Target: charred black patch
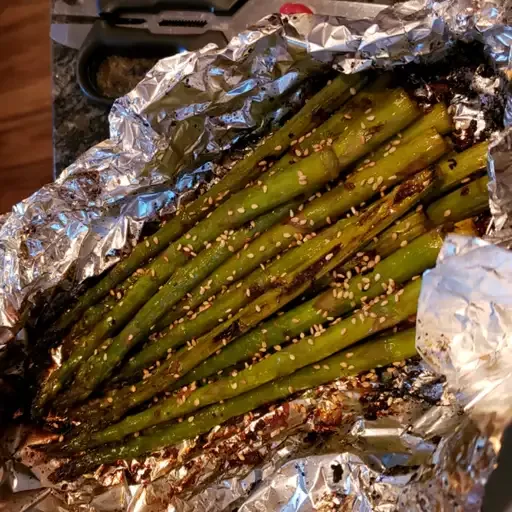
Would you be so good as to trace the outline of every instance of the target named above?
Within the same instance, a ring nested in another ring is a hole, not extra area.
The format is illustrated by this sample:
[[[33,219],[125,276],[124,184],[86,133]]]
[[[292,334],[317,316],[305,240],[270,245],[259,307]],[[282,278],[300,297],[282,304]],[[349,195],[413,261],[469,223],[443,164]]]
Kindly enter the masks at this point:
[[[313,122],[316,124],[316,123],[320,124],[326,121],[330,116],[331,115],[329,111],[325,110],[325,108],[321,107],[319,108],[313,112],[312,117]]]
[[[470,190],[469,191],[469,186],[464,186],[461,190],[460,196],[461,195],[463,197],[469,194]]]
[[[487,214],[482,214],[478,216],[474,219],[475,226],[477,230],[479,236],[481,237],[487,232],[491,219],[490,215],[486,213]]]
[[[374,135],[380,132],[382,129],[384,125],[384,124],[380,123],[382,124],[377,124],[374,126],[366,129],[366,133],[369,135]]]
[[[395,196],[394,200],[394,204],[399,204],[411,196],[422,191],[424,188],[422,185],[412,181],[406,181],[400,186]]]
[[[368,109],[369,108],[373,108],[374,106],[374,102],[369,98],[361,98],[356,101],[354,99],[354,105],[355,109],[358,109],[364,111]]]
[[[337,483],[342,480],[343,476],[343,469],[341,465],[339,464],[334,464],[330,466],[333,472],[332,474],[332,478],[334,483]]]
[[[344,186],[344,188],[350,191],[354,189],[355,188],[355,184],[352,182],[346,181],[343,186]]]
[[[457,161],[454,159],[452,158],[448,160],[448,164],[450,169],[451,170],[455,169],[457,165]]]
[[[228,338],[231,339],[237,336],[241,333],[241,329],[239,323],[237,322],[233,322],[232,324],[218,335],[213,338],[213,342],[216,343],[220,342],[224,339]]]

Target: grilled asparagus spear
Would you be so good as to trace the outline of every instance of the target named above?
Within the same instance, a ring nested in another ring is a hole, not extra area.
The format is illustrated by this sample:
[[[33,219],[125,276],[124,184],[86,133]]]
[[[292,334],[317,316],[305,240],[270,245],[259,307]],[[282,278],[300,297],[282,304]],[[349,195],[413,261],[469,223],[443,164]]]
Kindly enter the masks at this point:
[[[183,265],[209,242],[227,230],[236,228],[264,213],[300,195],[310,193],[337,176],[339,167],[334,153],[327,149],[303,160],[276,174],[270,173],[261,180],[261,184],[241,191],[232,196],[214,211],[210,216],[199,223],[165,250],[162,256],[155,260],[111,312],[88,334],[82,338],[79,346],[68,360],[55,372],[51,375],[40,396],[39,405],[55,394],[76,368],[82,363],[68,397],[70,401],[85,399],[92,391],[110,372],[106,369],[90,375],[88,361],[82,362],[92,354],[106,337],[120,331],[123,326],[129,323],[118,335],[113,342],[109,342],[111,352],[124,354],[148,332],[149,328],[166,312],[160,305],[163,293],[153,296],[179,266]],[[134,314],[142,308],[135,317]]]
[[[320,361],[341,350],[371,335],[395,326],[416,313],[421,284],[421,279],[412,282],[393,296],[373,306],[364,312],[357,312],[342,320],[318,335],[309,336],[274,353],[270,356],[232,376],[224,378],[195,390],[186,396],[171,397],[160,402],[156,405],[137,414],[130,416],[102,431],[97,432],[68,444],[68,449],[81,450],[120,440],[128,435],[191,413],[200,408],[244,393],[284,376],[289,375],[303,367]],[[260,338],[263,343],[264,336]]]
[[[437,163],[437,177],[436,182],[430,194],[425,198],[425,202],[429,203],[438,198],[446,194],[463,183],[471,181],[471,176],[476,172],[486,168],[487,162],[487,156],[488,142],[486,141],[477,144],[460,153],[451,153]]]
[[[488,176],[484,176],[466,184],[434,202],[428,207],[426,212],[428,217],[436,226],[448,221],[453,222],[457,222],[469,217],[477,215],[486,211],[489,207],[488,180]]]
[[[220,267],[179,304],[176,311],[171,311],[162,318],[161,323],[171,322],[196,308],[208,297],[216,293],[232,281],[243,277],[286,247],[303,233],[322,226],[336,219],[343,213],[369,199],[384,188],[400,182],[409,175],[427,166],[439,158],[448,148],[443,138],[433,130],[429,130],[424,135],[397,147],[396,151],[351,176],[334,188],[313,201],[302,211],[297,213],[289,223],[277,225],[252,242],[248,247],[233,257]],[[156,361],[154,356],[149,358],[150,349],[141,352],[128,361],[116,380],[130,378]]]
[[[92,471],[101,464],[106,464],[122,459],[130,460],[172,445],[204,433],[234,417],[240,416],[265,404],[285,398],[297,392],[313,388],[339,378],[352,376],[375,367],[388,365],[395,361],[400,361],[415,355],[415,332],[413,328],[396,334],[385,336],[362,343],[329,357],[318,364],[309,365],[288,376],[283,377],[221,403],[217,403],[201,410],[184,422],[178,422],[152,429],[138,437],[129,439],[122,443],[103,447],[72,460],[53,473],[49,478],[54,482],[66,479],[73,479],[82,474]]]
[[[292,141],[305,134],[317,126],[331,113],[352,96],[350,89],[359,88],[365,80],[360,76],[340,74],[307,102],[301,110],[280,129],[268,138],[249,155],[234,166],[226,176],[197,199],[178,212],[174,218],[163,226],[156,234],[157,244],[151,238],[148,245],[143,241],[136,246],[128,257],[120,261],[99,283],[88,290],[71,309],[62,315],[56,323],[55,330],[62,331],[76,322],[84,311],[107,295],[114,287],[163,250],[167,245],[175,240],[197,222],[202,219],[229,195],[239,190],[262,173],[265,167],[261,166],[261,162],[274,160],[286,151]]]
[[[181,377],[216,351],[222,343],[227,343],[238,334],[245,332],[303,292],[313,280],[323,276],[322,269],[327,268],[336,251],[347,258],[397,219],[421,198],[431,185],[433,177],[432,171],[422,171],[398,187],[360,215],[356,221],[347,226],[345,221],[340,221],[313,239],[287,253],[264,270],[256,271],[243,281],[241,286],[237,286],[214,302],[211,307],[192,319],[179,324],[150,348],[155,351],[156,357],[181,342],[193,340],[189,345],[163,362],[153,374],[138,384],[114,391],[110,396],[90,402],[70,413],[78,422],[87,419],[87,426],[94,428],[93,421],[102,426],[118,419],[129,409],[151,398],[157,393],[165,390]],[[194,337],[204,335],[196,341]]]
[[[340,283],[333,283],[331,288],[309,301],[283,314],[269,320],[222,349],[219,354],[209,358],[199,365],[177,382],[173,388],[178,388],[213,375],[242,361],[247,361],[256,354],[265,355],[273,347],[310,330],[316,325],[321,325],[328,320],[341,316],[360,304],[362,299],[369,301],[383,293],[383,286],[388,287],[384,293],[391,294],[394,284],[401,284],[435,265],[436,259],[443,242],[443,237],[440,231],[434,230],[417,238],[374,266],[372,272],[364,275],[357,275],[351,278],[343,275]]]

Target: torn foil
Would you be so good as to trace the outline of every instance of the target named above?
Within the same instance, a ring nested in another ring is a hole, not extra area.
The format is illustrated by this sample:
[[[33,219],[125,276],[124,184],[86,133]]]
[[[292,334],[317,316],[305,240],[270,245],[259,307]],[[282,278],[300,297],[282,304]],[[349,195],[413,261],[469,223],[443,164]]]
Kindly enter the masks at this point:
[[[38,298],[58,285],[66,289],[102,271],[119,259],[119,253],[137,238],[144,222],[162,212],[170,212],[200,184],[223,172],[214,161],[242,137],[263,132],[287,112],[275,109],[262,85],[269,85],[279,105],[297,106],[303,97],[301,84],[330,65],[349,73],[374,67],[389,67],[415,61],[425,63],[438,62],[456,39],[481,41],[494,64],[507,71],[510,46],[507,10],[499,3],[487,3],[480,9],[462,0],[454,2],[408,2],[387,8],[371,19],[352,20],[322,16],[269,17],[234,39],[224,51],[208,47],[198,52],[183,54],[160,61],[132,93],[115,103],[110,117],[111,139],[89,150],[56,181],[14,208],[0,223],[0,325],[11,329]],[[243,417],[233,430],[230,424],[211,431],[204,444],[195,439],[138,463],[102,469],[97,479],[81,480],[50,488],[45,477],[56,465],[37,460],[28,446],[39,435],[30,428],[14,428],[3,437],[0,506],[10,511],[75,511],[100,512],[118,510],[149,512],[167,510],[313,510],[432,510],[434,504],[442,510],[477,510],[482,499],[482,487],[493,465],[494,448],[467,419],[462,422],[456,399],[422,363],[412,362],[393,370],[392,389],[408,391],[397,404],[378,383],[373,392],[391,400],[381,419],[365,417],[358,380],[343,381],[319,388],[292,401]],[[460,121],[483,123],[477,101],[460,106],[456,99],[453,106]],[[243,435],[262,423],[261,445],[249,447]],[[495,82],[475,79],[475,86],[493,94]]]

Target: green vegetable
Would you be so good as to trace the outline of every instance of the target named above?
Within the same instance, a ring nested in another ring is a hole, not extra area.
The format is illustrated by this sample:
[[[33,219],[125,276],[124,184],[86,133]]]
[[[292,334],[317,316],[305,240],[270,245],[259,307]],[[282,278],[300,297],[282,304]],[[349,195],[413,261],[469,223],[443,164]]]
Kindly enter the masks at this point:
[[[243,190],[233,195],[187,233],[169,246],[149,267],[111,312],[89,334],[82,338],[80,345],[66,362],[50,377],[48,386],[44,386],[42,397],[54,396],[74,370],[81,364],[71,388],[63,402],[69,405],[85,398],[108,376],[125,355],[149,330],[167,310],[161,294],[156,292],[172,275],[176,270],[203,249],[205,243],[210,242],[227,230],[236,228],[279,205],[305,193],[310,193],[337,176],[339,167],[334,153],[327,148],[275,174],[270,172],[260,180],[261,184]],[[106,337],[116,333],[128,323],[126,327],[113,339],[103,343],[101,353],[90,357]]]
[[[351,164],[376,148],[395,134],[410,124],[421,115],[419,108],[402,89],[396,89],[390,93],[389,98],[386,103],[374,109],[363,120],[355,119],[351,124],[333,144],[333,148],[339,158],[342,167]],[[358,143],[354,144],[353,139],[358,140]]]
[[[294,393],[316,387],[339,378],[349,377],[376,367],[384,366],[412,357],[416,354],[415,345],[415,329],[410,329],[398,333],[380,337],[357,345],[334,355],[317,364],[307,366],[292,374],[266,384],[222,403],[218,403],[200,410],[190,419],[180,423],[176,422],[151,429],[139,437],[128,439],[119,444],[108,445],[72,460],[49,476],[50,480],[56,482],[64,479],[73,480],[78,476],[92,471],[101,464],[107,464],[121,459],[130,460],[161,449],[172,446],[186,439],[190,439],[202,434],[234,417],[240,416],[265,404],[288,397]],[[351,357],[347,359],[349,352]]]
[[[475,145],[460,153],[451,153],[436,164],[436,183],[431,192],[425,200],[428,203],[446,194],[467,180],[469,182],[474,173],[486,168],[487,162],[487,158],[488,142],[486,141]]]
[[[484,176],[466,184],[431,204],[426,211],[428,218],[436,225],[440,225],[446,222],[457,222],[469,217],[475,216],[488,210],[489,206],[488,181],[488,176]]]
[[[120,422],[88,437],[84,444],[81,440],[67,445],[75,451],[121,440],[128,435],[168,421],[190,414],[201,407],[229,399],[290,374],[305,366],[313,364],[372,335],[395,326],[416,313],[421,284],[421,280],[416,280],[407,285],[404,289],[363,312],[357,312],[333,325],[318,336],[314,335],[302,339],[296,343],[288,346],[233,376],[224,378],[195,390],[185,397],[171,397],[137,414],[129,416]],[[351,362],[351,357],[346,358],[347,364]]]
[[[433,177],[432,171],[423,171],[395,188],[392,192],[377,202],[359,216],[356,221],[347,226],[345,221],[340,221],[306,243],[293,249],[265,269],[256,271],[243,281],[241,286],[236,286],[220,297],[207,309],[193,319],[186,320],[175,327],[165,336],[147,348],[154,352],[154,361],[160,354],[165,355],[167,350],[184,342],[194,340],[190,344],[165,360],[152,375],[132,387],[128,386],[112,392],[110,396],[92,401],[71,412],[71,418],[80,421],[87,420],[88,428],[105,425],[119,419],[126,411],[164,391],[181,377],[238,335],[243,334],[307,289],[315,279],[321,278],[329,269],[329,262],[343,253],[347,259],[363,245],[401,216],[424,195],[431,185]]]
[[[280,316],[274,317],[231,343],[221,350],[219,354],[208,358],[178,381],[172,388],[179,388],[192,382],[207,378],[237,363],[248,360],[261,352],[262,357],[273,347],[308,331],[315,325],[321,325],[328,320],[341,316],[360,304],[363,297],[367,302],[383,293],[392,294],[393,284],[401,284],[416,276],[421,275],[423,271],[434,266],[440,249],[443,243],[443,236],[438,230],[434,230],[417,238],[375,265],[370,273],[363,275],[356,275],[350,279],[345,276],[336,276],[340,281],[331,283],[332,287],[318,296]]]
[[[180,210],[173,219],[166,223],[155,235],[156,243],[151,238],[138,244],[127,258],[122,260],[96,285],[91,288],[80,298],[75,306],[61,316],[55,326],[55,330],[60,331],[74,324],[85,310],[106,296],[114,287],[163,250],[167,245],[175,240],[227,198],[227,196],[241,189],[264,171],[266,167],[259,165],[264,161],[271,162],[285,152],[293,140],[307,133],[322,122],[344,102],[351,97],[350,88],[359,87],[362,82],[360,75],[344,75],[340,74],[307,102],[302,109],[281,128],[268,138],[243,160],[237,163],[221,181],[213,186],[200,197]]]
[[[386,101],[390,94],[391,90],[387,88],[391,80],[391,75],[385,74],[379,77],[372,83],[354,96],[351,100],[347,102],[336,112],[313,132],[296,146],[301,152],[314,150],[317,145],[323,145],[330,139],[334,140],[353,122],[363,116],[368,109],[378,108],[380,102]],[[353,87],[350,92],[356,93],[357,89]],[[360,82],[361,86],[365,84]]]
[[[175,311],[171,311],[161,319],[160,327],[167,322],[171,322],[193,310],[206,299],[220,290],[231,281],[245,277],[248,273],[287,247],[304,233],[323,226],[391,185],[399,183],[413,173],[426,167],[439,158],[448,148],[443,138],[431,129],[420,137],[397,147],[395,151],[376,162],[369,162],[363,170],[353,174],[337,186],[313,201],[300,212],[296,213],[289,223],[276,225],[251,243],[248,247],[222,265],[185,299],[180,303]],[[133,357],[121,371],[116,380],[128,379],[150,365],[156,360],[149,347]]]

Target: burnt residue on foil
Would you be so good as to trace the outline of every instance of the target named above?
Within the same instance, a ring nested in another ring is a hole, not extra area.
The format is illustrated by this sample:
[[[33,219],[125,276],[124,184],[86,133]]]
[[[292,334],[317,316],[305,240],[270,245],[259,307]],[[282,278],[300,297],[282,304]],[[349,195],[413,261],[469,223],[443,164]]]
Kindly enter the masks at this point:
[[[492,111],[501,107],[504,78],[485,63],[507,70],[510,51],[508,22],[503,5],[488,3],[481,8],[462,2],[416,2],[393,5],[372,19],[365,19],[363,4],[361,20],[317,16],[269,17],[235,38],[225,51],[210,47],[160,61],[136,89],[116,103],[110,117],[111,138],[88,151],[62,175],[56,184],[43,188],[0,221],[0,325],[13,328],[39,299],[49,300],[58,286],[68,290],[108,268],[140,233],[147,220],[155,218],[160,212],[173,212],[180,200],[223,170],[213,161],[250,133],[264,133],[271,123],[283,118],[302,101],[304,81],[329,65],[349,72],[419,63],[405,82],[426,107],[435,98],[449,102],[459,128],[458,132],[478,139],[500,126],[500,116]],[[415,361],[370,373],[376,377],[337,382],[255,412],[212,430],[207,436],[188,441],[140,461],[128,461],[100,468],[94,476],[52,486],[46,477],[60,462],[38,458],[28,446],[49,433],[36,432],[32,425],[12,427],[10,437],[2,436],[1,503],[10,512],[33,510],[95,512],[136,510],[140,512],[226,510],[276,510],[347,509],[361,511],[422,510],[425,503],[442,503],[445,510],[457,510],[456,492],[468,491],[472,506],[479,507],[482,484],[493,463],[493,452],[467,424],[457,400],[423,364]],[[453,58],[447,61],[447,76],[441,76],[442,57],[452,48],[467,48],[478,66],[468,62],[466,71],[456,74]],[[159,158],[179,172],[173,180],[155,164]],[[274,83],[279,93],[272,102],[259,86]],[[453,82],[449,76],[460,80],[454,96],[446,90]],[[219,112],[219,98],[236,97]],[[19,369],[9,366],[1,375],[20,375]],[[476,40],[475,46],[456,45],[456,40]],[[229,123],[211,123],[213,113]],[[13,395],[19,398],[25,392],[21,386]],[[400,500],[405,496],[412,496],[405,506]],[[505,172],[504,157],[498,170]],[[440,485],[428,486],[433,477]],[[6,339],[2,346],[15,345]]]
[[[396,70],[398,80],[419,103],[426,109],[433,104],[443,102],[448,106],[453,117],[456,130],[450,135],[455,151],[463,151],[475,143],[489,138],[494,134],[503,129],[505,107],[508,83],[506,79],[497,75],[495,68],[486,58],[482,45],[475,42],[468,44],[457,42],[448,49],[445,58],[433,62],[427,66],[414,63]]]

